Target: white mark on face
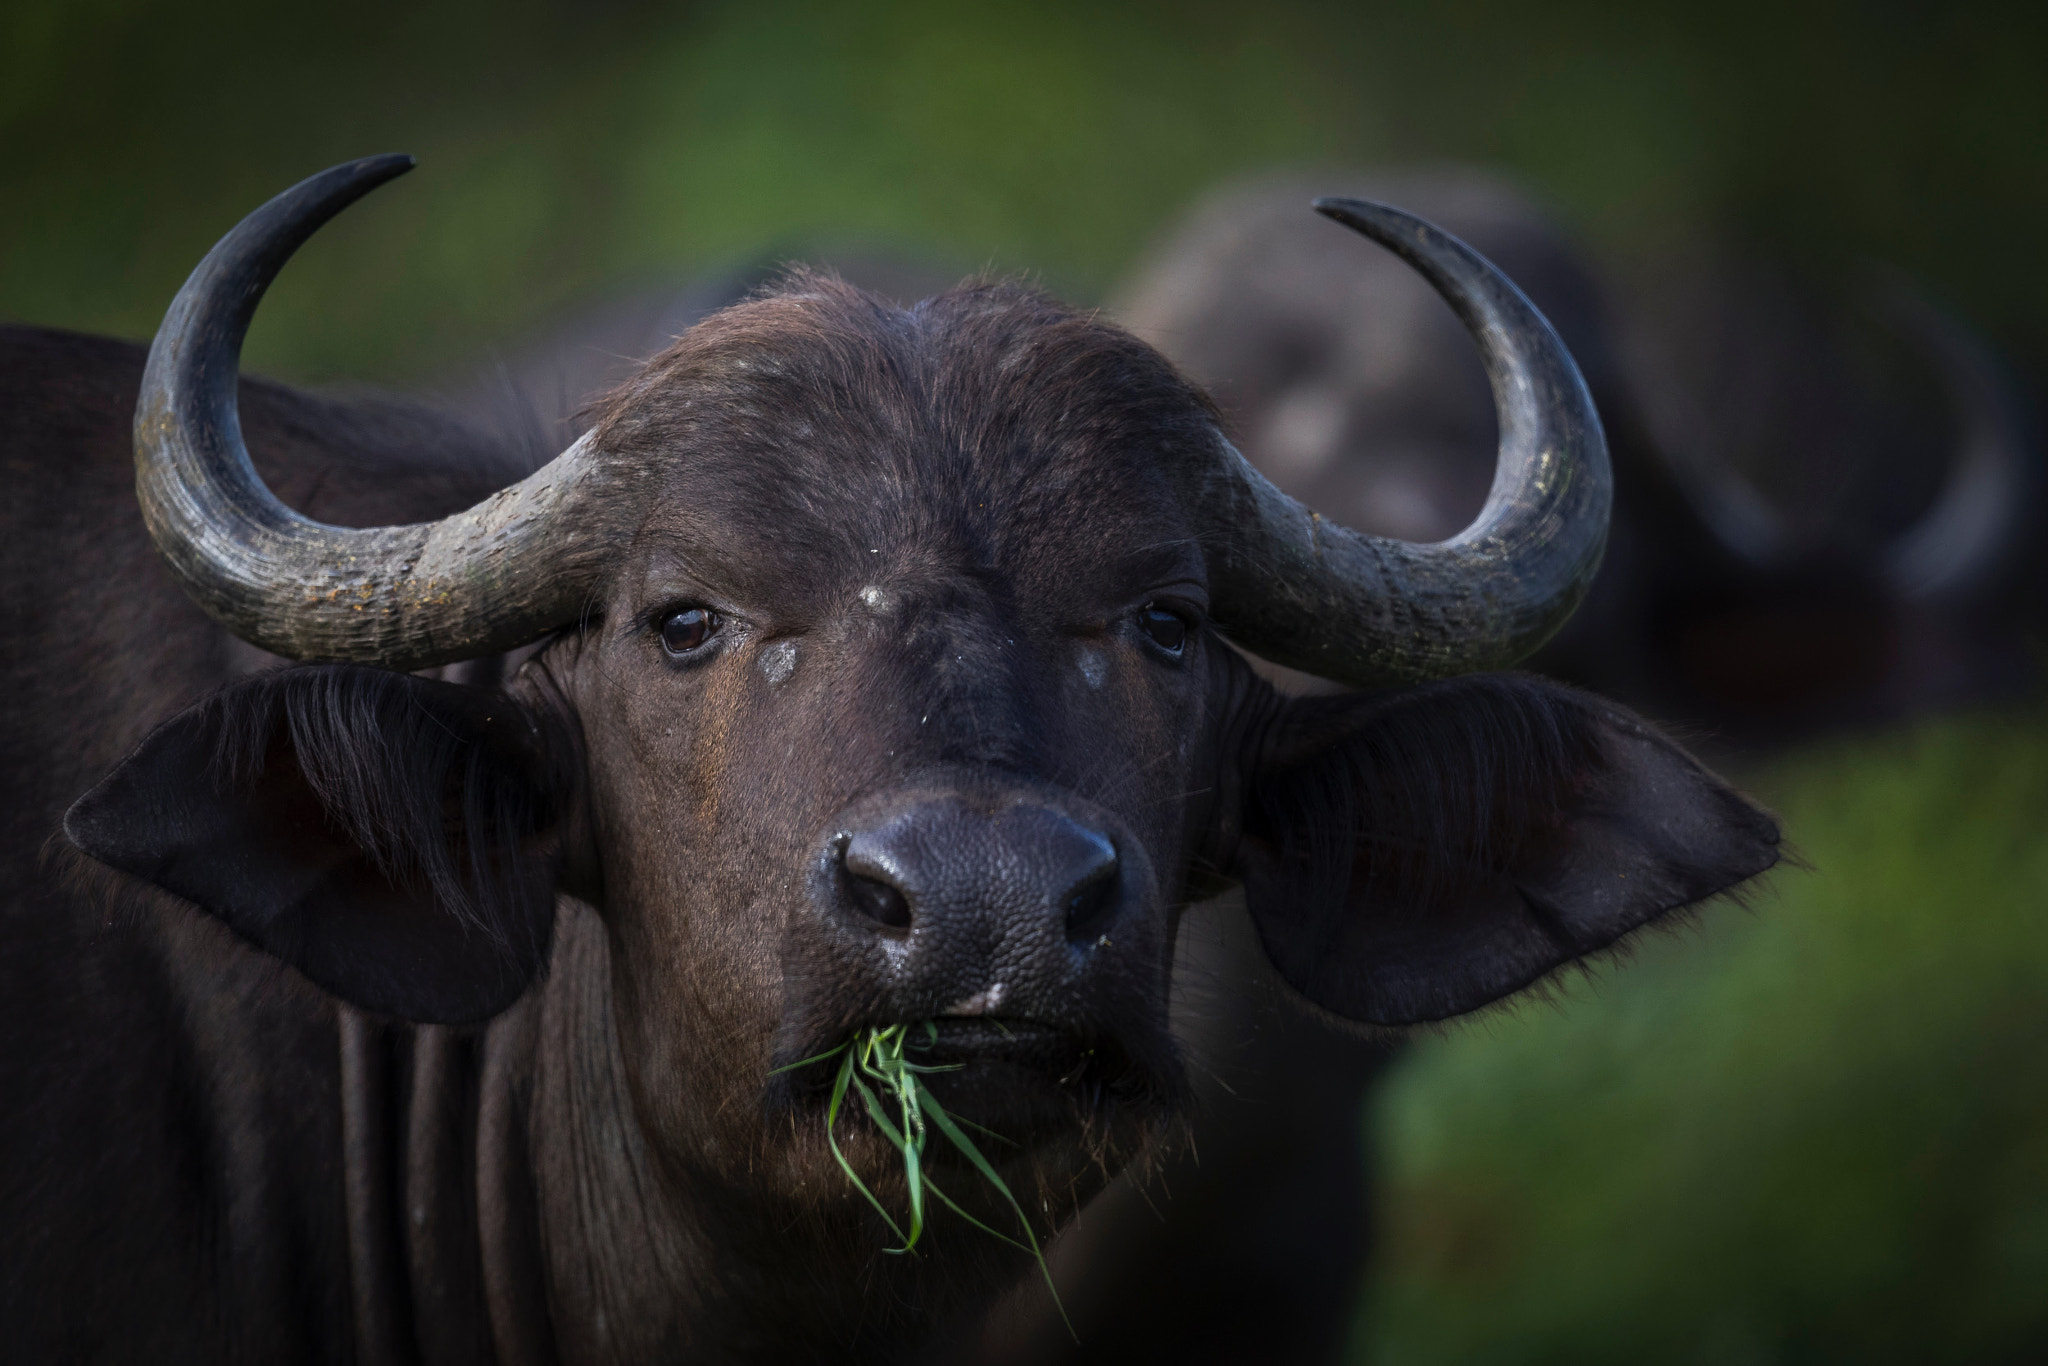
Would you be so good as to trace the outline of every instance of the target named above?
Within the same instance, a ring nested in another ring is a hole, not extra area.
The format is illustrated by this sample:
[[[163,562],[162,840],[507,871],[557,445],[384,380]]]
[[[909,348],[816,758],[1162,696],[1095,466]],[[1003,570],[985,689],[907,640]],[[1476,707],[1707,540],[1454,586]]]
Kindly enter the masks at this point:
[[[888,595],[881,587],[871,584],[861,590],[859,596],[861,602],[869,608],[875,610],[882,610],[888,605],[889,599]]]
[[[782,684],[792,673],[796,665],[797,655],[797,646],[794,640],[783,640],[771,644],[761,654],[759,666],[764,676],[771,685]]]
[[[1102,687],[1106,679],[1107,671],[1107,659],[1099,650],[1084,646],[1079,652],[1078,660],[1081,673],[1090,686],[1098,689]]]
[[[996,981],[983,991],[954,1004],[944,1014],[954,1016],[975,1016],[988,1014],[999,1008],[1007,994],[1006,983]]]

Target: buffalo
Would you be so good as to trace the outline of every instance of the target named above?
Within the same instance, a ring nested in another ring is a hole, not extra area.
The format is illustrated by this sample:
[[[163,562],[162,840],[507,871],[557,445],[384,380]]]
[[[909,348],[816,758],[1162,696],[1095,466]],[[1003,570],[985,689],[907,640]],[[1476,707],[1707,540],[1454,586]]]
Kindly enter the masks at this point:
[[[1601,426],[1569,354],[1531,304],[1480,255],[1416,217],[1362,200],[1324,201],[1322,212],[1395,250],[1448,298],[1480,344],[1499,409],[1499,472],[1474,525],[1439,545],[1360,535],[1311,513],[1255,472],[1221,434],[1216,407],[1148,345],[1014,282],[974,280],[907,309],[803,271],[699,323],[602,402],[586,435],[517,483],[473,430],[396,404],[340,404],[238,379],[239,344],[268,282],[316,227],[411,162],[375,157],[317,175],[244,219],[194,271],[143,363],[123,345],[19,329],[5,339],[8,476],[10,869],[0,1281],[15,1354],[28,1359],[641,1361],[901,1358],[975,1321],[1031,1263],[960,1216],[937,1215],[915,1255],[888,1256],[889,1228],[833,1157],[821,1056],[865,1027],[919,1025],[935,1097],[981,1131],[1041,1238],[1056,1232],[1118,1172],[1171,1146],[1190,1090],[1167,1010],[1181,909],[1234,884],[1276,973],[1316,1011],[1388,1031],[1477,1010],[1761,873],[1778,858],[1776,823],[1644,722],[1599,698],[1504,669],[1554,633],[1598,567],[1611,493]],[[907,1198],[900,1155],[873,1125],[838,1130],[847,1163],[886,1207]],[[1282,697],[1240,650],[1362,690],[1342,697]],[[931,1171],[984,1223],[1004,1210],[935,1148]]]

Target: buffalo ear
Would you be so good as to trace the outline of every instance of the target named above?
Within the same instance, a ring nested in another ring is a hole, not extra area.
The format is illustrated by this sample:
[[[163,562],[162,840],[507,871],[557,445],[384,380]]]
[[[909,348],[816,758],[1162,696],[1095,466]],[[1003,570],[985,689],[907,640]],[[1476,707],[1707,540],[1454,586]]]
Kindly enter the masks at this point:
[[[424,1022],[457,1023],[486,1019],[514,1001],[540,971],[552,931],[554,870],[551,833],[557,807],[547,751],[525,711],[503,695],[358,666],[283,669],[235,684],[166,722],[69,810],[65,833],[88,856],[192,901],[343,1000],[366,1009]]]
[[[1234,867],[1267,952],[1284,979],[1317,1005],[1352,1020],[1391,1026],[1438,1020],[1476,1009],[1604,948],[1661,916],[1730,889],[1771,867],[1779,856],[1778,824],[1640,719],[1600,699],[1527,676],[1476,676],[1380,696],[1298,700],[1285,704],[1249,768]]]

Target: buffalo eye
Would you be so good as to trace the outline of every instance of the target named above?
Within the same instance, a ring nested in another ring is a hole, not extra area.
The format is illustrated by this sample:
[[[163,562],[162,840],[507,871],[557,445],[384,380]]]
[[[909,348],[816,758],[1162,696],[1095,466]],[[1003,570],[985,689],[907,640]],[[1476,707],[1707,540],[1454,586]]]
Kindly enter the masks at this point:
[[[1184,652],[1189,627],[1186,619],[1179,613],[1153,603],[1145,606],[1138,614],[1138,621],[1141,629],[1150,643],[1169,656],[1178,657]]]
[[[670,613],[662,622],[660,633],[664,648],[672,655],[685,655],[700,649],[716,634],[724,622],[718,613],[702,607],[689,607]]]

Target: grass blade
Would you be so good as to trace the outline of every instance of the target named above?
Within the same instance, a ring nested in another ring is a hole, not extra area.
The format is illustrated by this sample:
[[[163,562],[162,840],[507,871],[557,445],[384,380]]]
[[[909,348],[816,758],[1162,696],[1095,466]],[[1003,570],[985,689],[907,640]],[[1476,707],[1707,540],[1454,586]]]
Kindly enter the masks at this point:
[[[1032,1255],[1035,1259],[1063,1322],[1072,1336],[1078,1337],[1065,1311],[1045,1258],[1025,1213],[1006,1183],[973,1142],[938,1102],[927,1095],[925,1101],[932,1121],[1010,1206],[1017,1216]]]
[[[1028,1216],[1005,1181],[966,1131],[970,1127],[998,1142],[1011,1142],[983,1125],[951,1116],[930,1092],[922,1078],[926,1074],[957,1069],[965,1064],[914,1063],[907,1051],[928,1049],[938,1038],[936,1023],[923,1021],[923,1040],[914,1042],[909,1025],[864,1028],[840,1047],[776,1070],[787,1071],[837,1056],[841,1059],[826,1113],[827,1136],[831,1151],[852,1184],[881,1215],[901,1246],[884,1250],[898,1254],[911,1253],[925,1229],[927,1192],[973,1227],[1034,1257],[1064,1324],[1077,1339]],[[909,1210],[907,1233],[855,1171],[836,1140],[836,1125],[850,1093],[884,1139],[898,1150],[903,1162]],[[925,1156],[932,1129],[936,1129],[1007,1203],[1018,1220],[1023,1240],[1006,1234],[977,1218],[931,1181],[925,1170]]]
[[[836,1080],[827,1115],[827,1132],[828,1144],[840,1167],[854,1186],[879,1213],[893,1233],[908,1246],[908,1240],[888,1210],[861,1179],[837,1143],[835,1131],[838,1114],[850,1083],[854,1081],[853,1056],[850,1049]]]

